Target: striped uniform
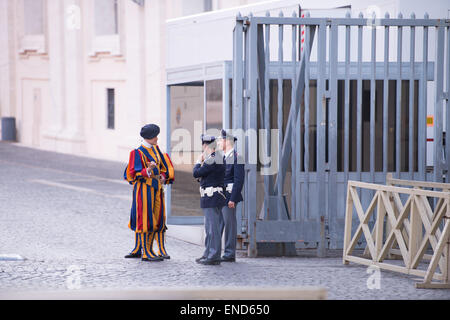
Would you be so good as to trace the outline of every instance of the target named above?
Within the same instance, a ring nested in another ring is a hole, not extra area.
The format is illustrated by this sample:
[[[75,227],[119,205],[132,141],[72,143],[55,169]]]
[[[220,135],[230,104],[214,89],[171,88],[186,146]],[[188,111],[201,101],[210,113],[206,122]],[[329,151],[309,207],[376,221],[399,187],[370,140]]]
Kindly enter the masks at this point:
[[[165,247],[165,233],[166,229],[165,216],[164,190],[159,178],[160,175],[166,177],[165,184],[173,183],[174,179],[174,169],[171,161],[168,155],[162,153],[158,146],[147,147],[142,145],[137,149],[130,151],[129,161],[124,173],[124,179],[134,186],[133,191],[133,198],[130,216],[129,228],[135,232],[135,247],[130,254],[136,254],[141,252],[143,258],[153,258],[158,255],[153,251],[153,243],[156,237],[159,252],[158,256],[168,256]],[[148,177],[147,169],[152,161],[156,163],[156,167],[152,169],[152,173]]]

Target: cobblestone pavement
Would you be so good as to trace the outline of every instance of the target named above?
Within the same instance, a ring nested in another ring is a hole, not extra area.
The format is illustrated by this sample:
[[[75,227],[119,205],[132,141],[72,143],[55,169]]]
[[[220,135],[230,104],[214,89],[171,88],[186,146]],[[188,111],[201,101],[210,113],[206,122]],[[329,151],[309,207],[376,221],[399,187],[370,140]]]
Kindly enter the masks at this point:
[[[219,266],[202,266],[195,263],[194,259],[202,254],[202,247],[172,238],[167,238],[167,249],[172,258],[163,262],[148,262],[122,258],[133,246],[133,234],[127,227],[129,215],[131,187],[121,181],[124,163],[78,157],[37,150],[9,143],[0,142],[0,254],[19,254],[27,259],[22,261],[0,261],[0,293],[11,291],[33,291],[81,289],[141,289],[154,286],[177,287],[206,286],[320,286],[328,289],[328,299],[450,299],[450,290],[435,290],[415,289],[413,277],[381,270],[380,289],[369,289],[367,283],[370,276],[366,267],[353,264],[344,267],[338,254],[322,260],[310,255],[276,258],[247,258],[244,253],[240,253],[236,263],[224,263]]]

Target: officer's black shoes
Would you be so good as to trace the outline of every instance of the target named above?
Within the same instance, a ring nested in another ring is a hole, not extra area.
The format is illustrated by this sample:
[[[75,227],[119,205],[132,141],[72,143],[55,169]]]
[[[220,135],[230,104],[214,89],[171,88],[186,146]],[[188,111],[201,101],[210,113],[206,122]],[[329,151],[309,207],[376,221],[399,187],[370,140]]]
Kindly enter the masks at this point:
[[[237,261],[235,259],[235,257],[227,257],[223,256],[220,261],[223,262],[233,262]]]
[[[199,263],[205,265],[220,265],[221,261],[220,260],[204,259],[205,260],[200,260]]]
[[[141,253],[139,252],[134,254],[131,253],[123,257],[126,258],[141,258]]]
[[[163,261],[164,259],[160,257],[144,257],[140,260],[145,261]]]
[[[164,259],[170,259],[170,256],[168,255],[160,255],[158,256]]]
[[[201,263],[201,261],[206,259],[207,258],[203,256],[194,260],[196,261],[194,262]]]

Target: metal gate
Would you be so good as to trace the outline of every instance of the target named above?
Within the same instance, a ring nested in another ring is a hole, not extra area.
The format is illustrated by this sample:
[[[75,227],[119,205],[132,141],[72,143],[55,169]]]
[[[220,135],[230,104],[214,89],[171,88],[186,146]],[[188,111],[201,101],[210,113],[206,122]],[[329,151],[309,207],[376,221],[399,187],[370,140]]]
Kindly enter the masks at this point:
[[[388,14],[383,18],[351,18],[349,13],[343,18],[298,18],[295,13],[289,18],[280,13],[278,17],[237,16],[234,32],[233,65],[233,96],[232,121],[233,129],[243,129],[245,135],[241,149],[246,161],[245,200],[242,211],[243,237],[247,243],[249,256],[257,256],[257,244],[265,242],[284,243],[301,242],[305,247],[327,248],[342,248],[344,229],[345,196],[347,180],[384,183],[388,172],[393,172],[395,177],[411,180],[445,181],[450,155],[450,143],[445,144],[445,127],[450,129],[449,95],[450,87],[449,20],[419,19],[413,15],[408,19],[390,19]],[[432,155],[432,173],[427,165],[427,116],[434,109],[434,145]],[[269,162],[254,161],[261,153],[272,156]],[[266,174],[269,166],[275,163],[278,170],[272,174]],[[361,194],[362,203],[371,200],[372,194]],[[278,136],[271,135],[270,129],[278,129]],[[435,55],[434,62],[429,60],[429,51]]]

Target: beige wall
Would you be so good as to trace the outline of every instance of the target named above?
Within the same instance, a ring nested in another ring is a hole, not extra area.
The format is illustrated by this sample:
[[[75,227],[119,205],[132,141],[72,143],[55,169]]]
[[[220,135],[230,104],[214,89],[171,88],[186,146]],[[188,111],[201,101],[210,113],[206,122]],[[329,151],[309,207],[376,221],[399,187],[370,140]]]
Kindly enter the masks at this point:
[[[96,36],[95,21],[95,4],[93,0],[42,0],[42,23],[31,23],[31,29],[36,25],[40,31],[37,35],[30,31],[30,23],[25,28],[25,16],[31,16],[26,10],[27,0],[0,0],[0,39],[2,46],[0,53],[0,116],[14,116],[16,120],[18,141],[26,145],[61,152],[125,161],[131,148],[136,147],[140,143],[139,130],[143,124],[153,122],[161,125],[160,146],[165,149],[166,141],[166,63],[167,47],[166,20],[203,12],[203,0],[146,0],[144,6],[139,6],[130,0],[118,0],[118,34]],[[106,88],[115,88],[115,130],[107,129]],[[212,0],[212,9],[215,10],[252,3],[257,1],[236,0],[230,1]]]

